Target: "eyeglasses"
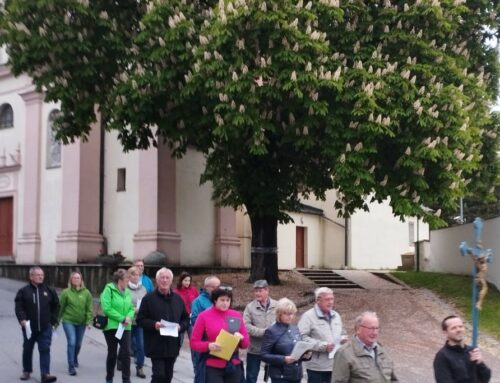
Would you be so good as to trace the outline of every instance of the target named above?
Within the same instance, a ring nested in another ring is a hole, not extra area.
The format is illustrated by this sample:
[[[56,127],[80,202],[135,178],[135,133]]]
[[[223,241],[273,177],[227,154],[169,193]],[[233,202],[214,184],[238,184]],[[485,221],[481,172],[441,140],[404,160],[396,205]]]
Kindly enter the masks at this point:
[[[225,291],[231,291],[234,289],[230,286],[219,286],[218,289]]]
[[[359,326],[371,331],[379,331],[380,329],[380,327],[370,327],[362,325],[359,325]]]

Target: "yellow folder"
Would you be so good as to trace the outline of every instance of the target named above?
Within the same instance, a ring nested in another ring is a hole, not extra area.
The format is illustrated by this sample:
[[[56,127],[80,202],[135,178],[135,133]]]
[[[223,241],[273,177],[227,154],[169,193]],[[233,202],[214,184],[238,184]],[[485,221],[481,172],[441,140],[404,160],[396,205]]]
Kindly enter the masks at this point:
[[[238,345],[240,338],[234,335],[223,329],[222,328],[215,341],[222,349],[219,351],[210,351],[210,355],[212,355],[223,359],[229,361],[235,350]]]

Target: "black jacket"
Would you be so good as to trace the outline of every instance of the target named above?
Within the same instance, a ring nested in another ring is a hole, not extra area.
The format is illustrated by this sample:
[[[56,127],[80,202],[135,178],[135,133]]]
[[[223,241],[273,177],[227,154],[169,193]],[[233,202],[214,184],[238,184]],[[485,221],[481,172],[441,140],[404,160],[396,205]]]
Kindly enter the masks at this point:
[[[294,381],[302,379],[302,361],[300,360],[286,365],[284,358],[292,353],[295,343],[301,339],[300,331],[296,325],[287,325],[279,322],[276,322],[265,331],[262,342],[261,353],[262,360],[270,365],[269,370],[269,376],[273,379],[281,379]]]
[[[444,347],[436,354],[434,361],[434,370],[435,378],[437,383],[488,383],[491,377],[491,371],[484,363],[476,364],[470,361],[470,357],[469,352],[472,351],[472,347],[468,346],[451,346],[446,343]],[[474,377],[474,369],[476,373],[476,380]]]
[[[51,325],[55,327],[58,323],[59,301],[56,291],[43,284],[36,286],[30,283],[18,291],[15,298],[15,313],[18,321],[26,320],[30,321],[32,331],[41,331]]]
[[[167,295],[162,295],[156,288],[153,292],[149,293],[142,299],[137,318],[137,324],[144,329],[145,356],[152,358],[164,358],[177,357],[180,349],[180,337],[161,336],[158,330],[155,329],[155,323],[162,320],[178,323],[180,324],[179,334],[187,329],[189,325],[189,316],[185,309],[184,303],[181,297],[172,291]]]

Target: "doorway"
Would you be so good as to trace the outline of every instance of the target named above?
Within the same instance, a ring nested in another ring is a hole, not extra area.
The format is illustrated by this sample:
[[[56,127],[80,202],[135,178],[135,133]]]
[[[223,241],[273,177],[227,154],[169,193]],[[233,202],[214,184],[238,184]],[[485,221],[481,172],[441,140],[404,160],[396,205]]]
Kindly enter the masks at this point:
[[[296,230],[296,268],[304,268],[305,266],[305,227],[298,227],[297,225]]]
[[[6,198],[0,198],[0,256],[13,256],[13,197],[8,197]]]

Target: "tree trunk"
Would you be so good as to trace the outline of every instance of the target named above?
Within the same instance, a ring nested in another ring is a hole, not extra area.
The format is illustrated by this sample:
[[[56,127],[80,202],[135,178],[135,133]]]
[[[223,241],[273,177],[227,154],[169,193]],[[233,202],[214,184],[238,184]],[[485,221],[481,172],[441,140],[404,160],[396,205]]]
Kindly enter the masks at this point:
[[[271,285],[276,285],[280,284],[278,273],[277,242],[277,228],[278,222],[275,217],[254,217],[249,213],[252,230],[251,253],[251,268],[249,282],[253,282],[257,280],[264,279]]]

